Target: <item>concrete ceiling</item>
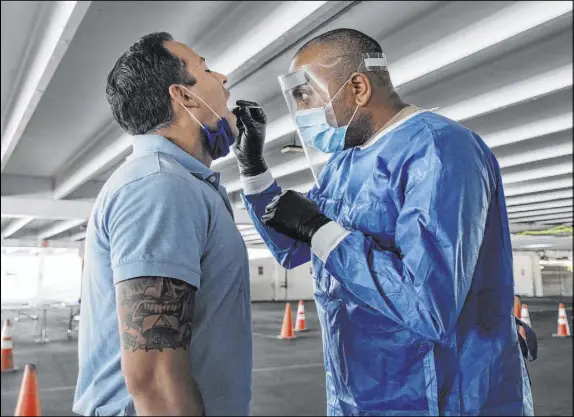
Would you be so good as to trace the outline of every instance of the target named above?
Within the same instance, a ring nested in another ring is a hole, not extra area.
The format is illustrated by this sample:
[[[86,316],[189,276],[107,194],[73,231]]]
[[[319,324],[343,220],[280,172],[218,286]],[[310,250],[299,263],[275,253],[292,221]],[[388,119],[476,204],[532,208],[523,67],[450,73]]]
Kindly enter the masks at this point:
[[[2,30],[1,110],[2,122],[2,239],[49,239],[60,243],[81,240],[93,201],[104,182],[131,151],[131,140],[113,121],[104,94],[106,75],[119,55],[140,36],[155,31],[168,31],[206,57],[211,68],[228,74],[233,101],[242,98],[258,101],[265,108],[269,121],[265,153],[272,171],[281,185],[306,192],[313,181],[303,154],[281,154],[281,146],[297,140],[276,80],[287,69],[294,51],[309,38],[333,28],[344,27],[356,28],[380,40],[388,59],[391,78],[405,100],[420,107],[432,108],[478,132],[493,150],[501,164],[511,226],[520,230],[552,227],[559,224],[572,224],[572,2],[495,2],[397,1],[375,2],[330,1],[166,2],[2,2]],[[236,209],[238,223],[250,223],[239,197],[241,186],[233,154],[214,163]],[[249,246],[257,247],[262,242],[252,228],[243,230]],[[565,240],[549,237],[543,243],[562,248]]]

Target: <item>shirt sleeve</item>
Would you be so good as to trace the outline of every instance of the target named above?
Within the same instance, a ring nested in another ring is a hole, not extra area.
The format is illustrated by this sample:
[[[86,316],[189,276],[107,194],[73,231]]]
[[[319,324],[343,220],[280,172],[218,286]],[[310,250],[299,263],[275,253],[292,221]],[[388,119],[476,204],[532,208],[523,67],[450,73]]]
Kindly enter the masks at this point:
[[[311,260],[311,251],[309,246],[305,243],[295,240],[275,231],[271,228],[264,225],[261,218],[265,212],[265,208],[271,201],[276,196],[282,191],[274,179],[270,171],[268,170],[258,176],[250,177],[240,177],[243,187],[243,191],[242,195],[245,206],[251,218],[256,229],[262,237],[271,253],[280,265],[287,269],[291,269],[301,265]]]
[[[205,245],[209,218],[207,206],[203,201],[197,188],[187,179],[171,173],[158,172],[132,182],[124,186],[111,197],[105,212],[104,224],[109,237],[111,260],[115,284],[125,280],[143,276],[158,276],[179,279],[199,289],[201,272],[200,261]]]

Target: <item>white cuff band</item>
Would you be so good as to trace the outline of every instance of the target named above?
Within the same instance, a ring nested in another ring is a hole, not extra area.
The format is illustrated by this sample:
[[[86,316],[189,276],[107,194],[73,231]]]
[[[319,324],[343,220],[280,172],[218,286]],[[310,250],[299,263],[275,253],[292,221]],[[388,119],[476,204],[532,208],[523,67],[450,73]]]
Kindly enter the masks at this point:
[[[272,185],[274,181],[273,177],[269,170],[268,170],[263,173],[255,176],[249,177],[240,176],[240,181],[243,187],[243,191],[245,195],[251,195],[258,194],[264,191]]]
[[[330,254],[338,245],[341,241],[351,233],[335,222],[331,221],[319,229],[314,235],[311,242],[311,247],[316,256],[318,256],[325,264]]]

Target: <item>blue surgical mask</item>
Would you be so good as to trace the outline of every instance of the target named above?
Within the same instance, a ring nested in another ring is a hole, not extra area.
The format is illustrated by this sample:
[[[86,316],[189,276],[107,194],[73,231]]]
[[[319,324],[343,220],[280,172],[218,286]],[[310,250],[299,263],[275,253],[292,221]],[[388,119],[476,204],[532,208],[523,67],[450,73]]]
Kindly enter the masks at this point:
[[[295,122],[304,141],[309,145],[325,153],[335,153],[344,150],[345,144],[345,139],[348,128],[358,109],[358,105],[347,125],[338,127],[334,127],[329,124],[327,117],[327,108],[334,114],[331,102],[342,90],[343,85],[331,100],[325,107],[321,107],[297,111],[295,117]]]
[[[205,137],[208,150],[213,160],[216,160],[229,154],[231,147],[235,141],[231,128],[228,122],[225,118],[220,118],[217,123],[217,127],[214,132],[207,126],[202,124],[201,127]]]
[[[221,117],[203,100],[185,87],[182,87],[188,92],[193,95],[208,107],[219,119],[215,130],[210,129],[208,126],[203,124],[182,104],[183,107],[194,120],[200,125],[206,144],[209,153],[213,160],[216,160],[229,154],[231,147],[235,141],[235,139],[230,126],[226,119]]]
[[[295,120],[303,140],[309,145],[325,153],[333,153],[342,151],[344,149],[346,133],[349,125],[338,127],[334,127],[329,124],[327,120],[326,110],[325,106],[317,108],[299,111],[296,114]]]

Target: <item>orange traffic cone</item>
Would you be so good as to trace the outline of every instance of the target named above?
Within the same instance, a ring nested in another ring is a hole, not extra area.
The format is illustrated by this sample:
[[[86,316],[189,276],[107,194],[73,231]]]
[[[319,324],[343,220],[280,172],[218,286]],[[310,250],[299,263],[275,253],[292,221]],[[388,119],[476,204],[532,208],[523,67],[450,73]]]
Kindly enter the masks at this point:
[[[37,371],[36,366],[32,364],[28,364],[25,368],[21,387],[18,400],[15,411],[14,416],[41,416],[41,412],[38,388],[37,375]]]
[[[558,324],[557,333],[552,335],[555,337],[568,337],[572,335],[570,333],[568,321],[564,304],[560,303],[559,305],[558,320]]]
[[[522,304],[521,309],[521,311],[520,320],[529,326],[532,327],[532,326],[529,315],[527,304]],[[524,339],[525,338],[526,338],[525,330],[521,327],[520,332]]]
[[[289,303],[286,303],[286,305],[283,322],[282,326],[281,333],[278,337],[280,339],[295,339],[296,337],[294,333],[293,327],[291,307]]]
[[[6,320],[5,324],[4,324],[1,336],[1,373],[13,372],[17,369],[14,367],[13,354],[13,340],[12,342],[13,331],[10,320]]]
[[[296,321],[295,332],[300,332],[307,331],[306,324],[305,312],[304,308],[304,304],[303,300],[300,300],[299,303],[297,312]]]
[[[521,315],[520,297],[515,295],[514,298],[514,314],[516,318],[520,319]]]

